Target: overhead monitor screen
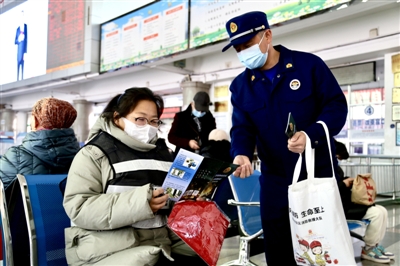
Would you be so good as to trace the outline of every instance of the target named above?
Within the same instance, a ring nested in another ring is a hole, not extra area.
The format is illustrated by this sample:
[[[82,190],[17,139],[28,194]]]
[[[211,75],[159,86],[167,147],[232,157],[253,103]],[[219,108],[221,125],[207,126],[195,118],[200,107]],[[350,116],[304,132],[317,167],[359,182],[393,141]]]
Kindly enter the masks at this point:
[[[46,72],[48,73],[84,64],[84,42],[85,34],[84,30],[85,26],[85,0],[75,1],[55,1],[51,0],[48,9],[48,38],[47,61],[47,67]]]
[[[43,75],[52,72],[84,64],[84,48],[85,4],[85,0],[69,1],[28,0],[24,1],[14,1],[19,4],[10,9],[0,13],[0,85],[23,80]]]
[[[120,68],[147,62],[186,50],[188,47],[188,0],[178,0],[174,1],[159,1],[102,24],[101,27],[101,54],[100,73],[112,71]]]
[[[46,74],[47,46],[48,10],[48,0],[37,1],[31,0],[24,2],[5,12],[0,14],[0,31],[1,35],[0,48],[0,84],[4,84],[13,82],[24,79]]]
[[[254,1],[244,0],[233,0],[229,1],[217,0],[209,1],[191,1],[190,26],[190,42],[189,47],[193,48],[227,39],[228,35],[225,29],[225,24],[229,19],[247,12],[258,10],[266,13],[270,26],[306,15],[344,3],[351,1],[349,0],[290,0],[283,3],[280,1],[257,1],[255,9]]]

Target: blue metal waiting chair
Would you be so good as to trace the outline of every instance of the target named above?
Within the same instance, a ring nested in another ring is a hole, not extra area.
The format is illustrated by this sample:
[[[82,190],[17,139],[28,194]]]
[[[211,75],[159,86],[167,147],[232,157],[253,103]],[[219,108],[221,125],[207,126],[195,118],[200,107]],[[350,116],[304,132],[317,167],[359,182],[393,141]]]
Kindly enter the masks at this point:
[[[261,174],[259,171],[255,170],[253,174],[246,178],[242,179],[231,175],[229,179],[234,198],[234,200],[229,200],[228,203],[237,207],[239,220],[240,235],[239,259],[222,264],[225,266],[230,265],[255,265],[250,260],[250,249],[249,242],[257,238],[262,238],[263,234],[260,211],[260,191],[259,178]]]
[[[362,241],[364,241],[363,238],[363,236],[353,231],[359,228],[364,228],[364,229],[369,225],[370,221],[371,220],[364,219],[362,220],[347,220],[347,223],[350,233],[351,236]]]
[[[228,200],[234,198],[229,179],[227,178],[220,183],[212,198],[212,199],[225,214],[230,218],[231,222],[231,223],[237,221],[238,221],[238,212],[236,207],[228,204]]]
[[[0,221],[2,242],[3,258],[3,265],[12,266],[14,265],[13,260],[13,253],[11,235],[9,220],[5,192],[3,183],[0,179]]]
[[[70,220],[66,214],[63,205],[63,199],[62,194],[59,188],[59,183],[66,177],[66,173],[61,175],[17,175],[23,198],[24,209],[28,228],[30,251],[30,264],[34,266],[58,266],[67,265],[65,254],[65,250],[64,229],[70,226]]]

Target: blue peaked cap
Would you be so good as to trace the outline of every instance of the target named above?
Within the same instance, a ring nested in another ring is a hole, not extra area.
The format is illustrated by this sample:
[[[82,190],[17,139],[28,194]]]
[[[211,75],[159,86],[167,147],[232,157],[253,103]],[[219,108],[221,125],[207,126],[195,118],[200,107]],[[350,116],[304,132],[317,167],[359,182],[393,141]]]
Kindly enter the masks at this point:
[[[260,31],[265,30],[270,28],[268,22],[266,13],[258,11],[252,11],[254,12],[249,12],[231,19],[226,23],[226,31],[228,32],[229,36],[230,43],[221,50],[224,52],[232,46],[234,46],[248,42],[251,39]]]

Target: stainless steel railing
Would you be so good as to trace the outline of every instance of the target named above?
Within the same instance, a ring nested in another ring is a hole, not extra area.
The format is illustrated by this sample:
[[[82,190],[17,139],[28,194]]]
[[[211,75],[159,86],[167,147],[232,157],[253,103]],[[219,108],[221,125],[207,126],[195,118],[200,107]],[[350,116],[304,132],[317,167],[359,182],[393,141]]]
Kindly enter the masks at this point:
[[[341,161],[339,165],[340,165],[344,172],[346,176],[355,177],[359,174],[366,173],[371,173],[372,177],[376,184],[377,188],[377,193],[378,195],[391,197],[393,200],[400,197],[400,156],[374,155],[358,155],[352,156],[346,161]]]
[[[389,197],[392,199],[400,198],[400,156],[374,155],[354,155],[345,161],[340,161],[339,165],[343,169],[345,176],[355,177],[359,174],[367,173],[371,173],[377,187],[377,194],[384,197]],[[255,154],[252,164],[254,170],[260,170],[261,162]]]

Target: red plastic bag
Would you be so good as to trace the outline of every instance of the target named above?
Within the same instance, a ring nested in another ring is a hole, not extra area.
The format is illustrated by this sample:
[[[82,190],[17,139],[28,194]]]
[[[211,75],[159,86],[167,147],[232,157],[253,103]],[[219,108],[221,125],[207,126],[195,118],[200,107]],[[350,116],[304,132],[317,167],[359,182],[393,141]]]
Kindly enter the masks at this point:
[[[173,231],[188,245],[210,266],[215,266],[217,263],[224,239],[230,220],[218,207],[215,202],[209,201],[182,201],[175,204],[168,219],[168,226]]]

